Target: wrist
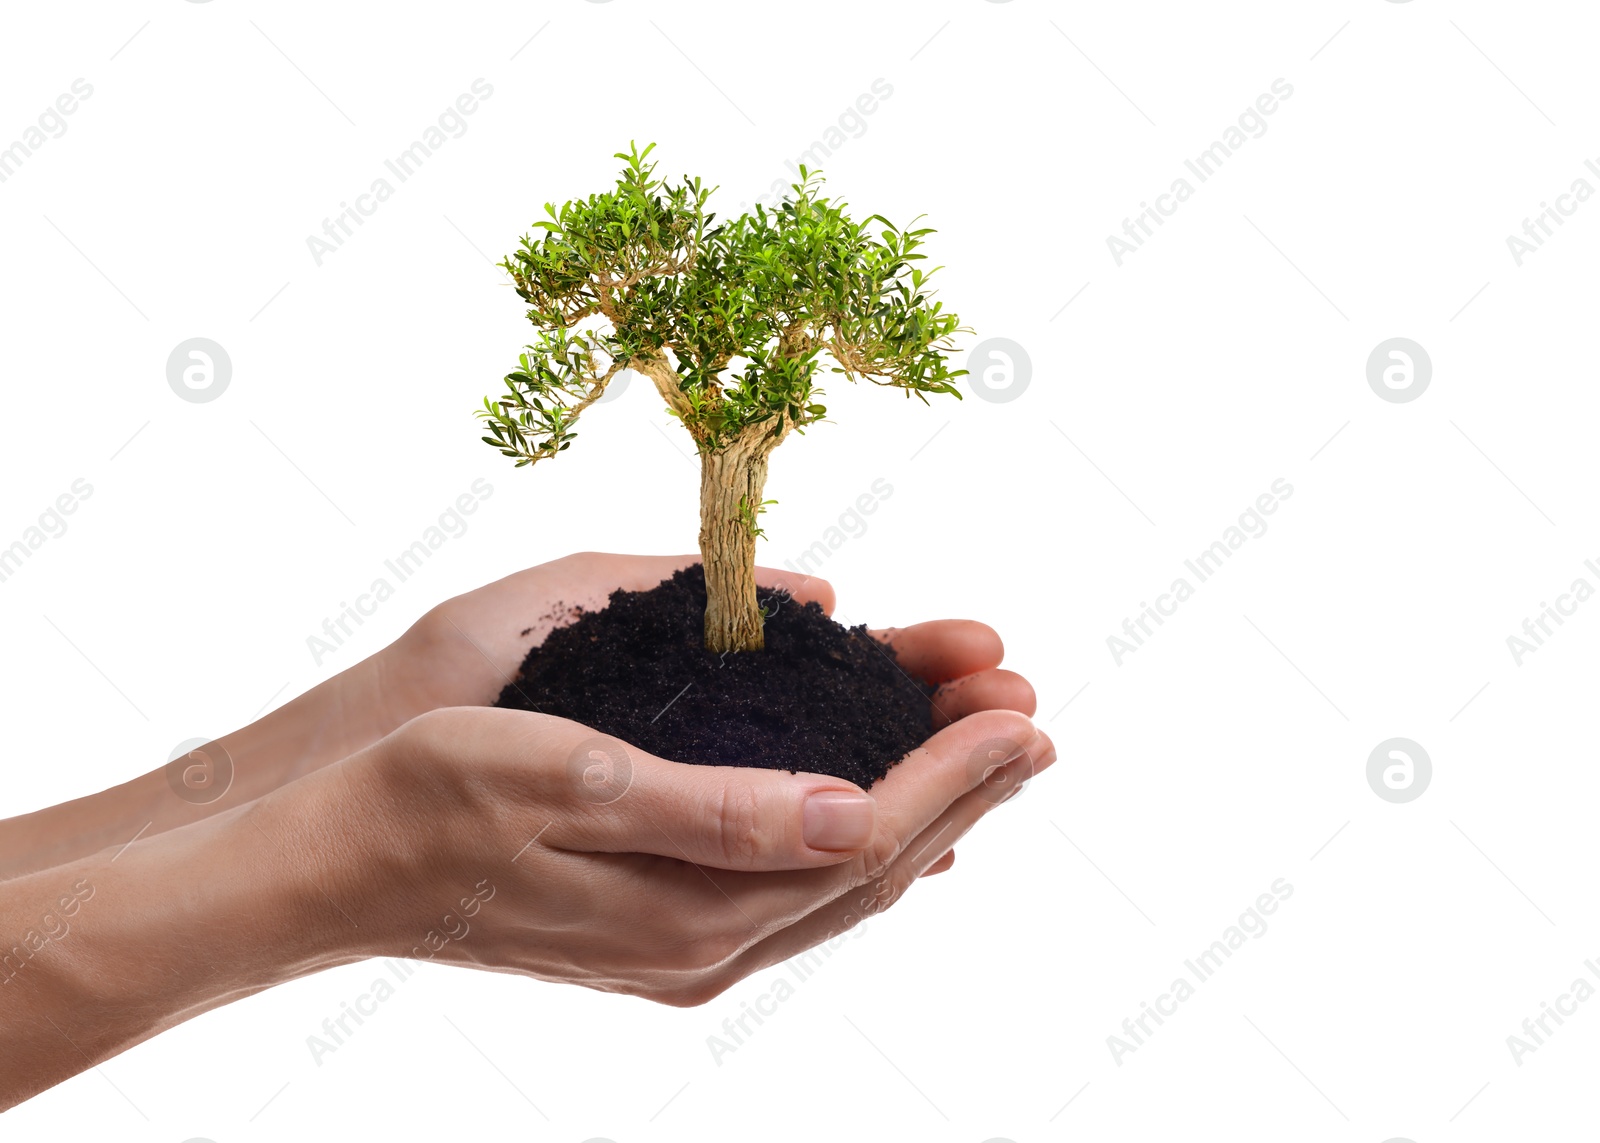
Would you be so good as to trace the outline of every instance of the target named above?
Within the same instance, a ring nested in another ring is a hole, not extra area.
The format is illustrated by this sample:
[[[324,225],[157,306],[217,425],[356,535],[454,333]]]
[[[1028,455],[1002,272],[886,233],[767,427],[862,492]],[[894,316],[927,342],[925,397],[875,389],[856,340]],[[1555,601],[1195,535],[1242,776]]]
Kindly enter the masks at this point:
[[[490,839],[497,836],[493,795],[486,775],[445,761],[462,748],[460,721],[448,709],[422,715],[338,767],[347,789],[345,804],[361,807],[345,833],[352,854],[346,865],[361,870],[360,950],[365,956],[429,959],[458,936],[462,916],[472,916],[494,890],[485,878],[506,862]]]
[[[190,788],[184,765],[159,767],[110,789],[6,820],[0,828],[0,880],[68,863],[108,848],[119,848],[133,836],[152,837],[244,805],[362,749],[384,736],[412,715],[394,695],[398,666],[380,651],[248,725],[215,740],[207,751],[206,786]]]
[[[8,957],[0,977],[0,1034],[22,1065],[0,1080],[0,1106],[6,1106],[216,1006],[335,965],[364,959],[357,922],[360,871],[343,868],[344,856],[318,793],[311,797],[274,796],[167,833],[7,882],[0,908],[0,940]]]
[[[218,740],[234,758],[237,796],[230,796],[222,805],[235,805],[261,796],[362,750],[406,720],[390,710],[389,682],[394,672],[384,650],[356,663],[244,727]]]
[[[91,981],[112,977],[110,996],[88,996],[97,1005],[128,994],[126,979],[114,979],[117,968],[127,971],[142,949],[163,950],[168,962],[149,985],[162,1007],[189,1015],[245,993],[258,991],[338,964],[363,959],[358,940],[358,874],[340,867],[343,854],[317,798],[304,797],[300,786],[319,784],[310,778],[263,799],[154,838],[140,839],[114,858],[108,853],[84,863],[109,905],[103,914],[84,923],[79,977]]]

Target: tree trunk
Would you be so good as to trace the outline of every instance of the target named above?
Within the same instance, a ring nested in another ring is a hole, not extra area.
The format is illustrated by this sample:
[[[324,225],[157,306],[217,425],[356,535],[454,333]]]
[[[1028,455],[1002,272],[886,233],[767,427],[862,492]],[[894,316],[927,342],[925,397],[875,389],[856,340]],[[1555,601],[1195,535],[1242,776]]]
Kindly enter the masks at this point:
[[[763,618],[756,594],[754,529],[767,476],[769,455],[776,442],[758,429],[736,438],[720,451],[702,453],[700,543],[707,593],[704,627],[704,648],[713,652],[759,650],[764,647]]]
[[[704,622],[704,647],[711,652],[759,650],[764,647],[763,617],[755,594],[755,522],[760,510],[770,454],[792,428],[786,419],[747,429],[719,451],[706,451],[702,432],[697,430],[694,406],[683,391],[681,378],[661,350],[646,350],[633,357],[630,367],[651,378],[664,401],[681,419],[694,438],[701,457],[701,523],[699,539],[707,591],[707,604]]]

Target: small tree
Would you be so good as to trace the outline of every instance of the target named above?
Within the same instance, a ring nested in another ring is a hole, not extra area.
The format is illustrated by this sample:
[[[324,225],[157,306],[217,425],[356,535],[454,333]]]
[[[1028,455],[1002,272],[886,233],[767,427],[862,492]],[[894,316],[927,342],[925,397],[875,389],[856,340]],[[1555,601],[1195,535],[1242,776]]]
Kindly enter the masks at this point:
[[[803,168],[788,200],[718,226],[705,208],[711,193],[696,177],[674,185],[656,178],[651,146],[615,156],[626,162],[614,189],[545,210],[549,216],[503,263],[538,333],[505,380],[507,393],[479,411],[490,435],[482,438],[522,466],[553,456],[571,445],[576,421],[624,368],[648,377],[694,441],[701,463],[699,542],[706,581],[705,648],[714,652],[761,649],[764,625],[754,582],[755,547],[770,453],[787,437],[826,416],[815,380],[825,360],[846,378],[895,387],[926,402],[929,392],[960,396],[945,358],[952,335],[965,330],[930,295],[918,248],[930,229],[897,229],[879,215],[853,222],[841,204],[820,195],[822,177]]]

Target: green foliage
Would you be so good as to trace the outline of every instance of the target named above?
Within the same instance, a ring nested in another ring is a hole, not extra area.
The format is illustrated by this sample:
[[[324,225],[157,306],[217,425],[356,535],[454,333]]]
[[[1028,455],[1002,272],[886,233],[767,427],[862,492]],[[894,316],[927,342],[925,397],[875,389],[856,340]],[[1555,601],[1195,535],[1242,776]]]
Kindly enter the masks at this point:
[[[931,229],[899,229],[877,214],[855,223],[844,204],[823,196],[821,175],[800,167],[801,180],[783,202],[718,226],[706,207],[712,192],[692,177],[672,185],[656,177],[650,146],[616,155],[625,163],[614,189],[546,209],[547,216],[503,263],[538,333],[505,380],[505,393],[479,411],[489,434],[482,439],[524,466],[568,448],[576,420],[624,367],[650,375],[702,452],[714,452],[751,433],[775,442],[826,416],[816,375],[825,366],[847,378],[898,388],[925,401],[931,392],[960,396],[945,358],[953,335],[965,331],[931,294],[920,248]]]
[[[779,503],[774,499],[762,500],[752,511],[749,498],[741,496],[739,504],[740,518],[752,538],[765,538],[765,531],[757,524],[758,517],[767,510],[767,506]]]

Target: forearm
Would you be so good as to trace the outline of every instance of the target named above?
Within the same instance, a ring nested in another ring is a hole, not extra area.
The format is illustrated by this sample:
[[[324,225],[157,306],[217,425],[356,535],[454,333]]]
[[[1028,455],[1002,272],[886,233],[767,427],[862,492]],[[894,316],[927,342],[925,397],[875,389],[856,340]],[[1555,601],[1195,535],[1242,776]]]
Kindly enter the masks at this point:
[[[135,837],[148,838],[240,806],[369,745],[418,712],[395,709],[383,690],[385,664],[381,653],[350,668],[253,723],[215,741],[227,757],[231,775],[226,789],[188,789],[162,767],[107,790],[0,822],[0,881],[71,862],[109,847],[121,847]]]
[[[360,804],[350,805],[341,775],[327,769],[281,792],[193,824],[0,884],[0,1038],[7,1064],[0,1071],[0,1107],[9,1107],[199,1013],[291,979],[367,956],[354,917],[368,895],[367,862],[353,850],[362,831],[349,828]]]

